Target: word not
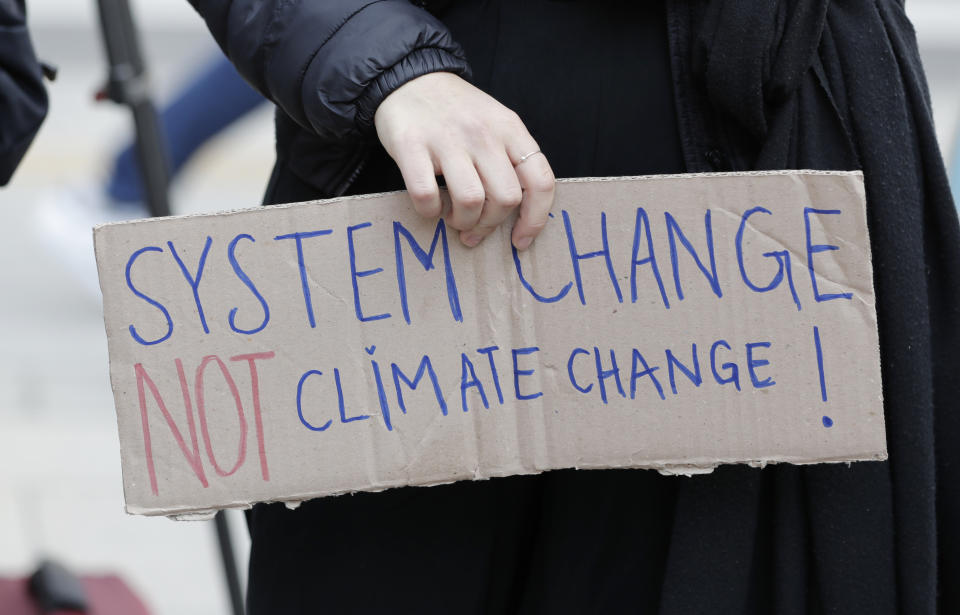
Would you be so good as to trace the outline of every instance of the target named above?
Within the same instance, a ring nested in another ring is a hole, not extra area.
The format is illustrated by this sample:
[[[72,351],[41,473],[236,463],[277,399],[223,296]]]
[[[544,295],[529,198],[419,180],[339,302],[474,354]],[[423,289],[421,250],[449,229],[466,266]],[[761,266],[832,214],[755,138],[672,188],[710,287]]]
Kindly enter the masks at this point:
[[[152,493],[157,496],[159,492],[152,445],[151,430],[147,407],[146,388],[150,392],[174,438],[192,470],[204,488],[209,486],[200,452],[192,401],[195,395],[200,432],[208,459],[215,472],[222,477],[231,476],[244,465],[247,453],[247,418],[239,390],[225,362],[217,355],[207,355],[201,360],[194,373],[194,391],[191,395],[183,363],[179,357],[175,360],[190,442],[189,446],[155,383],[141,363],[134,365],[136,379],[146,462]],[[214,362],[234,401],[240,433],[235,461],[230,469],[224,469],[219,463],[214,451],[207,419],[204,393],[207,367]],[[271,359],[276,355],[273,351],[244,354],[230,357],[230,362],[247,362],[251,381],[251,398],[261,475],[264,481],[270,481],[264,438],[257,361]]]

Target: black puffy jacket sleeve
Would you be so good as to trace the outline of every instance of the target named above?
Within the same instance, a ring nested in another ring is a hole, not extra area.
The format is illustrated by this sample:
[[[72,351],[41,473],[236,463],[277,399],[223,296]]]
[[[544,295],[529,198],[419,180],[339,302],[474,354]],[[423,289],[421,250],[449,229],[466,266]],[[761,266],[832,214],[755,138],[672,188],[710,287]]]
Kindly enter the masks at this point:
[[[442,23],[425,10],[405,0],[189,0],[206,22],[216,41],[246,79],[294,120],[326,141],[339,141],[361,137],[371,128],[377,107],[387,95],[411,79],[430,72],[447,71],[466,76],[469,71],[463,52]]]

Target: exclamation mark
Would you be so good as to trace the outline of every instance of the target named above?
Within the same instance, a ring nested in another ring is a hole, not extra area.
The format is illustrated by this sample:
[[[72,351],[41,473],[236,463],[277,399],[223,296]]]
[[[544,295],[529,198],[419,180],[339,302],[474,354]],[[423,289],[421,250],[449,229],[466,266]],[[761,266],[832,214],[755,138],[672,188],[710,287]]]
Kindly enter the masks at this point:
[[[828,400],[827,391],[826,391],[824,367],[821,341],[818,327],[814,325],[813,330],[814,340],[818,367],[821,398],[825,404]],[[822,424],[827,428],[832,427],[834,423],[832,419],[828,416],[824,415],[822,418]]]

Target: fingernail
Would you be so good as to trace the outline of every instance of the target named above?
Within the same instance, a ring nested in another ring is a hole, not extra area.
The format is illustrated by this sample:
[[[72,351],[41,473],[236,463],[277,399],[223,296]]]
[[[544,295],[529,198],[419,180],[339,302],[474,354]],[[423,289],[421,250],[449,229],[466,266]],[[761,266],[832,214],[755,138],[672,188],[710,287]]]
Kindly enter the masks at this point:
[[[478,235],[472,234],[461,235],[464,244],[470,247],[474,247],[479,244],[482,238]]]
[[[525,236],[527,237],[522,237],[517,240],[515,244],[516,248],[521,251],[525,250],[532,244],[533,238],[529,236]]]

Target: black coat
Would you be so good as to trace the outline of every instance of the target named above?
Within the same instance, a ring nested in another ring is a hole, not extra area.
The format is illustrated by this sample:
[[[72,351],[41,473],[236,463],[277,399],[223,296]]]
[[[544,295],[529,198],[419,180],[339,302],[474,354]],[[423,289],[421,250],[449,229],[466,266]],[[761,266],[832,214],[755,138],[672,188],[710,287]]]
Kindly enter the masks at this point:
[[[20,161],[26,152],[47,112],[47,96],[42,80],[41,68],[35,56],[26,25],[24,0],[0,0],[0,186],[7,184]]]
[[[405,0],[325,0],[321,2],[294,2],[246,0],[189,0],[205,20],[217,42],[247,80],[282,111],[278,116],[278,148],[290,161],[297,176],[326,196],[341,195],[349,186],[364,157],[363,144],[373,137],[373,115],[382,99],[405,82],[429,72],[446,71],[466,76],[470,72],[462,50],[441,22],[426,11]]]
[[[676,0],[668,5],[669,40],[681,142],[687,171],[799,168],[864,169],[877,295],[889,461],[840,465],[720,468],[711,475],[679,480],[660,597],[661,613],[960,613],[960,359],[960,230],[933,130],[929,99],[912,29],[897,0]],[[344,192],[361,165],[376,105],[395,88],[420,74],[441,69],[468,75],[466,60],[439,20],[404,0],[298,2],[193,0],[219,42],[250,82],[279,105],[277,154],[287,160],[296,176],[325,197]]]

